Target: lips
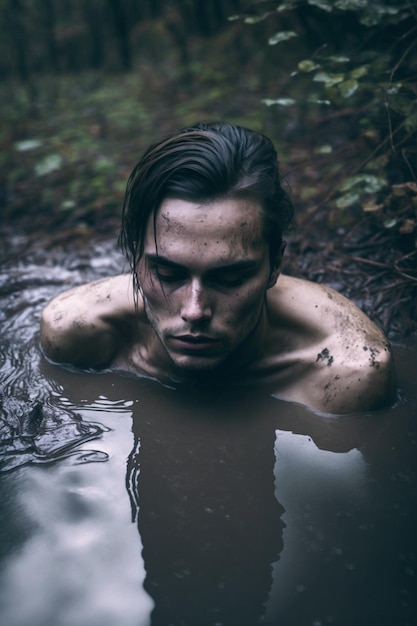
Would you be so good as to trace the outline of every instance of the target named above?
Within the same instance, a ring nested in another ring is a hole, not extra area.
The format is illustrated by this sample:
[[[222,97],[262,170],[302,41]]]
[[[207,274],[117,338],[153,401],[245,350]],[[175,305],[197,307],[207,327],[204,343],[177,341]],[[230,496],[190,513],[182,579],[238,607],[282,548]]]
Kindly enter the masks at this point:
[[[202,351],[209,350],[218,344],[218,340],[211,337],[206,336],[202,335],[182,335],[173,337],[174,342],[178,348],[193,351]]]
[[[208,343],[217,341],[216,339],[209,337],[201,335],[183,335],[181,336],[177,336],[176,339],[187,342],[195,344],[202,343]]]

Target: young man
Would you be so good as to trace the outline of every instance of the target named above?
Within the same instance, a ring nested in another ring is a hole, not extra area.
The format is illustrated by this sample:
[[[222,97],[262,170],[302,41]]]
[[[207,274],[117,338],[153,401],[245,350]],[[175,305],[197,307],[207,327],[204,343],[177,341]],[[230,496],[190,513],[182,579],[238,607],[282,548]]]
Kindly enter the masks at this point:
[[[330,414],[375,409],[393,401],[394,375],[390,349],[382,332],[353,304],[329,288],[279,274],[285,245],[281,235],[293,218],[292,204],[281,186],[276,153],[270,139],[247,129],[220,122],[183,129],[150,147],[132,172],[126,192],[120,241],[132,268],[131,274],[114,277],[73,289],[56,297],[42,312],[41,342],[46,355],[53,360],[85,368],[118,368],[172,383],[229,384],[267,383],[274,394]]]

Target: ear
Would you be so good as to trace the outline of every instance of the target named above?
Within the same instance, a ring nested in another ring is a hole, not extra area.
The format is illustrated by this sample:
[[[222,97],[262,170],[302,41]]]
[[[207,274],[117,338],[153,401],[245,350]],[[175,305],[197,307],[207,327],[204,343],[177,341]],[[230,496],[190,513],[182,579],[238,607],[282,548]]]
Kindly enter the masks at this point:
[[[269,279],[267,286],[267,290],[268,289],[272,288],[276,283],[278,279],[281,269],[283,256],[287,245],[286,241],[283,241],[276,255],[275,259],[272,259],[271,264],[271,271]]]

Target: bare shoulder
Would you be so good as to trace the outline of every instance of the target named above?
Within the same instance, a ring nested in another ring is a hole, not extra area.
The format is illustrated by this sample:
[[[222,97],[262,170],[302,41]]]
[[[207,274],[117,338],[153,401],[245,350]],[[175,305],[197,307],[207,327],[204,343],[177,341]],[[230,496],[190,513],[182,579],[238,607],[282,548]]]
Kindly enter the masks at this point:
[[[83,285],[61,293],[48,303],[42,312],[41,327],[41,344],[46,356],[57,362],[72,364],[79,367],[103,367],[113,359],[134,316],[135,310],[131,275],[119,275]]]
[[[283,332],[288,338],[288,354],[293,354],[290,360],[293,376],[287,379],[281,389],[283,395],[322,411],[332,413],[345,413],[378,409],[392,402],[395,394],[395,378],[393,360],[389,344],[383,332],[354,303],[328,287],[282,275],[271,297],[272,317],[277,340]]]

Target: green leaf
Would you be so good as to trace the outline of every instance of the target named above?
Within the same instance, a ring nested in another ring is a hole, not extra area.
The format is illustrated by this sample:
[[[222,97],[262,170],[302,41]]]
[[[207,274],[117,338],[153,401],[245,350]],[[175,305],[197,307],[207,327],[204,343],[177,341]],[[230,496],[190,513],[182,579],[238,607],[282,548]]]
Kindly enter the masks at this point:
[[[360,199],[360,193],[351,192],[344,195],[337,199],[335,203],[337,207],[337,208],[344,209],[354,205],[354,204],[359,203]]]
[[[352,177],[348,177],[340,187],[340,191],[350,191],[353,187],[360,186],[363,192],[370,193],[374,193],[380,190],[388,184],[386,179],[382,176],[377,176],[369,174],[360,174]]]
[[[244,23],[249,24],[255,24],[260,22],[270,15],[270,12],[266,12],[261,15],[257,16],[249,16],[244,19]]]
[[[77,205],[76,205],[75,201],[71,200],[64,200],[59,207],[61,211],[70,211],[76,208]]]
[[[277,105],[286,106],[290,106],[296,104],[296,100],[289,98],[282,98],[278,99],[263,99],[261,102],[267,106]]]
[[[343,81],[345,77],[345,73],[337,73],[339,74],[323,72],[318,72],[313,79],[316,82],[321,82],[325,83],[325,85],[330,87],[339,83]]]
[[[357,79],[362,77],[368,74],[368,67],[366,66],[361,66],[356,68],[350,72],[350,75],[352,79]]]
[[[327,59],[327,60],[338,63],[342,63],[349,62],[350,60],[350,58],[346,56],[342,55],[331,55],[325,58]]]
[[[331,101],[327,100],[320,99],[315,96],[311,96],[308,98],[308,102],[314,104],[316,104],[331,105]]]
[[[329,154],[333,152],[333,149],[331,145],[327,144],[325,144],[315,149],[315,153],[320,154]]]
[[[288,10],[293,10],[296,6],[298,2],[298,0],[284,0],[286,1],[282,2],[276,10],[278,12],[282,12]]]
[[[315,6],[319,8],[328,12],[331,12],[333,9],[332,4],[328,1],[330,0],[308,0],[308,4]]]
[[[398,83],[396,84],[392,84],[386,91],[387,95],[394,95],[398,94],[400,88],[403,86],[402,83]]]
[[[279,31],[268,40],[268,44],[271,45],[276,45],[276,44],[294,37],[295,37],[299,36],[293,31]]]
[[[359,86],[358,82],[353,79],[349,79],[351,80],[348,80],[338,84],[338,88],[343,98],[348,98],[352,96],[357,90]]]
[[[319,68],[320,66],[316,63],[311,60],[307,59],[303,60],[298,63],[298,69],[303,72],[307,73]]]
[[[360,23],[368,27],[374,26],[379,23],[388,15],[392,16],[399,14],[399,8],[391,6],[383,6],[380,4],[373,4],[366,8],[366,9],[359,19]]]
[[[61,155],[57,154],[52,154],[43,158],[40,162],[35,165],[35,172],[36,176],[40,177],[48,174],[52,172],[60,169],[63,161]]]
[[[28,151],[42,146],[42,141],[37,139],[30,139],[26,140],[23,140],[16,143],[14,145],[15,150],[22,152]]]
[[[376,25],[377,24],[381,21],[381,16],[375,13],[370,12],[366,12],[359,17],[359,22],[363,25],[367,27],[371,27]]]
[[[384,220],[383,224],[385,228],[389,229],[394,227],[397,223],[397,221],[395,218],[392,218]]]
[[[366,8],[366,7],[368,0],[337,0],[334,4],[335,8],[337,8],[343,10],[353,10],[357,11],[359,9]]]

